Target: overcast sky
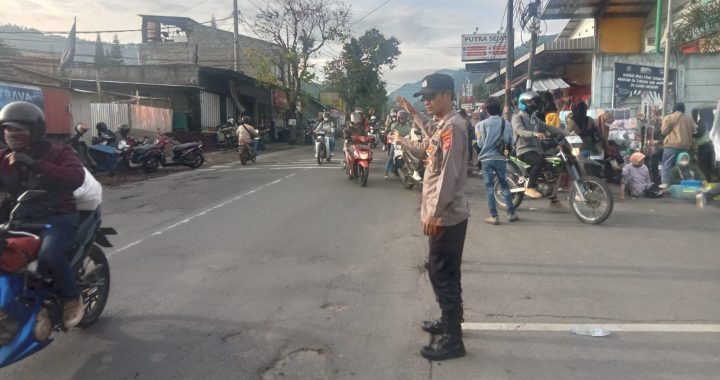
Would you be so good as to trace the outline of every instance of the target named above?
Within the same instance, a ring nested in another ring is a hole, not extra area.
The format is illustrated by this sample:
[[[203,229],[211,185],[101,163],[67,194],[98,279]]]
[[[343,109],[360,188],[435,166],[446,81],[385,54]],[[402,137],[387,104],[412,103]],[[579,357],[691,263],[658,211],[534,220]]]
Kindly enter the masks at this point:
[[[352,28],[355,35],[361,35],[368,29],[375,27],[388,37],[393,36],[401,41],[401,54],[396,69],[384,75],[390,91],[407,82],[415,82],[427,74],[439,69],[454,69],[464,67],[460,59],[460,35],[474,32],[477,26],[480,33],[497,32],[503,22],[506,0],[388,0],[349,0],[353,13],[353,22],[366,17]],[[11,23],[47,31],[60,31],[69,30],[74,16],[78,19],[78,31],[139,29],[141,21],[137,14],[151,14],[189,17],[199,22],[209,21],[213,13],[218,20],[232,15],[232,0],[118,0],[5,0],[0,8],[0,23]],[[250,17],[258,11],[255,6],[264,7],[268,0],[239,0],[239,7],[244,16]],[[119,33],[121,42],[140,42],[140,32]],[[323,50],[323,54],[318,59],[320,63],[340,50],[340,46],[336,45]],[[547,33],[557,33],[563,28],[564,22],[547,23]],[[219,21],[219,28],[232,30],[232,20]],[[81,38],[94,39],[94,35],[84,34]],[[107,42],[113,36],[103,36]],[[253,35],[247,30],[243,34]],[[522,0],[515,3],[528,3]]]

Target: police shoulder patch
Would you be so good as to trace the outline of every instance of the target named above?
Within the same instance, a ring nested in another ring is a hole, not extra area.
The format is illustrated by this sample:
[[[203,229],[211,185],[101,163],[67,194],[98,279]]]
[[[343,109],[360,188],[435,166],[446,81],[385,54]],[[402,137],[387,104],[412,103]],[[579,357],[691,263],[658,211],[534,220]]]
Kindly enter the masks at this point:
[[[443,151],[448,151],[450,148],[452,144],[453,134],[453,129],[449,127],[444,128],[444,129],[441,134],[441,138]]]

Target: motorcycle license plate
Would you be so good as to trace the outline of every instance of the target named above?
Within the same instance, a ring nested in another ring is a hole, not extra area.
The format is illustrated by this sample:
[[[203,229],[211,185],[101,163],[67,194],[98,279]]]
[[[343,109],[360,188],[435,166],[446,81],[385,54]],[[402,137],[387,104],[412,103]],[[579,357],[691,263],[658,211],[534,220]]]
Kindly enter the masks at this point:
[[[569,135],[571,136],[566,136],[565,138],[568,143],[572,145],[581,145],[583,142],[580,136],[574,135]]]
[[[358,145],[358,149],[362,150],[366,150],[369,149],[369,146],[364,144],[360,144],[362,145]]]

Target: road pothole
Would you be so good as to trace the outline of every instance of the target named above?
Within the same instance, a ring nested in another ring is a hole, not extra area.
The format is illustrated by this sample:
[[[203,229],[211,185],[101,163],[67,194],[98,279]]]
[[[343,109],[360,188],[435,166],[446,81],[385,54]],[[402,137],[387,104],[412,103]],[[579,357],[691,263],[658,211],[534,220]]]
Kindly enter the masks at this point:
[[[331,379],[330,363],[323,349],[313,348],[302,348],[290,351],[283,354],[272,367],[266,370],[262,375],[263,380],[290,379],[319,379],[317,380]]]

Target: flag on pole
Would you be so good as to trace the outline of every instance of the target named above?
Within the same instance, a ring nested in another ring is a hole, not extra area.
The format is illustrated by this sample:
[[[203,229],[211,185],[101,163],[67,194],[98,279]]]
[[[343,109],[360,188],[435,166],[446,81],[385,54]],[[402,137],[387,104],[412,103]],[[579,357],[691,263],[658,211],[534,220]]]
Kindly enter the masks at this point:
[[[63,69],[73,63],[75,54],[76,46],[76,18],[69,33],[67,41],[61,58],[60,65],[60,69]]]

